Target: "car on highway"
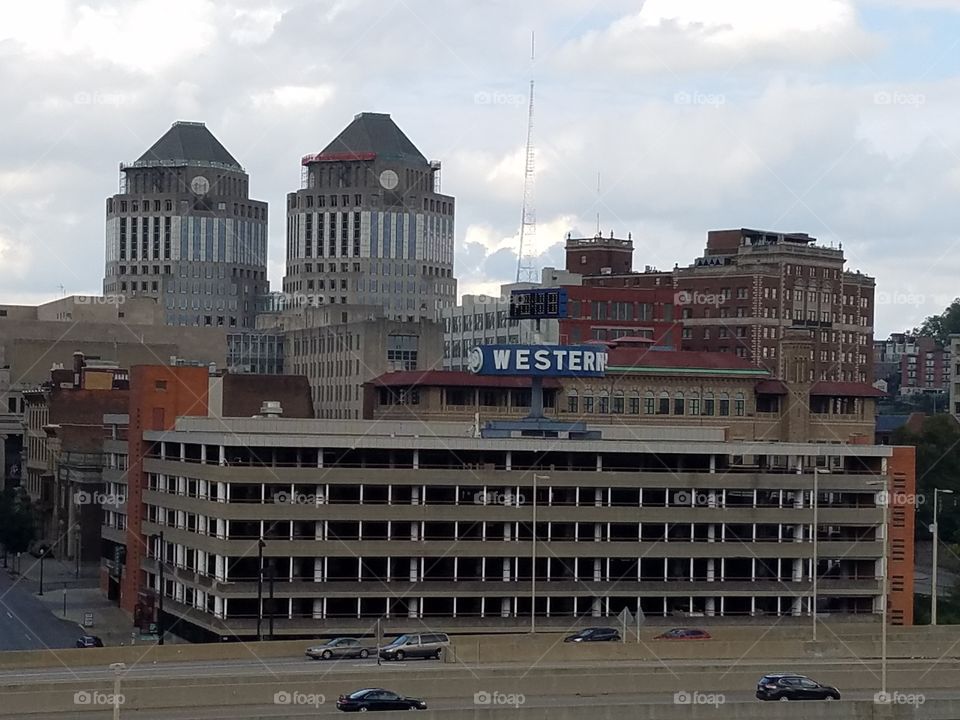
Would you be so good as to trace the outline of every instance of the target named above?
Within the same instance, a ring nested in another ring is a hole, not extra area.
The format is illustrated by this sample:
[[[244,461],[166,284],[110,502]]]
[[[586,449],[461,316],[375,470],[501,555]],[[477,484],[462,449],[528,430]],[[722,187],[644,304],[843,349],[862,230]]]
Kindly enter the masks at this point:
[[[365,659],[371,654],[371,650],[362,644],[358,639],[342,637],[329,640],[322,644],[308,647],[304,654],[309,658],[327,660],[335,658],[358,658]]]
[[[427,704],[425,700],[417,698],[404,697],[392,691],[381,688],[366,688],[339,697],[336,704],[338,710],[346,712],[356,712],[402,710],[427,710]]]
[[[619,631],[614,628],[604,627],[597,627],[593,628],[587,628],[577,633],[564,638],[564,642],[576,643],[585,642],[616,642],[622,640]]]
[[[449,644],[449,637],[444,633],[424,633],[420,634],[409,634],[399,636],[380,649],[380,657],[386,660],[395,660],[400,661],[416,658],[428,659],[430,658],[439,659],[443,651]]]
[[[674,628],[655,637],[655,639],[674,640],[702,640],[711,639],[710,633],[702,629]]]
[[[103,641],[99,637],[91,635],[84,635],[76,640],[76,647],[79,648],[104,647]]]
[[[839,700],[841,696],[839,690],[835,687],[824,685],[805,676],[793,673],[770,673],[762,677],[757,683],[756,697],[761,700],[768,701],[821,700]]]

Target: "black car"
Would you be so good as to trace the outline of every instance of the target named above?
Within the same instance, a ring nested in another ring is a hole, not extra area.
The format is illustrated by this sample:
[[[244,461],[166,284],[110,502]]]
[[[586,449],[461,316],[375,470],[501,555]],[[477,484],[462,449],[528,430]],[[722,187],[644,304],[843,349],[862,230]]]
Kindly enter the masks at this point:
[[[711,639],[710,634],[704,630],[698,629],[674,628],[659,635],[654,639],[681,640],[702,640]]]
[[[773,673],[764,676],[760,679],[757,686],[756,697],[761,700],[769,701],[776,700],[782,701],[801,700],[839,700],[841,696],[837,688],[830,686],[823,685],[805,676],[789,673]]]
[[[339,711],[350,712],[405,710],[425,710],[427,706],[426,702],[421,699],[403,697],[391,691],[380,688],[369,688],[359,690],[347,695],[342,695],[338,698],[336,706]]]
[[[77,639],[76,644],[76,648],[105,647],[102,641],[99,637],[90,635],[84,635]]]
[[[620,641],[621,637],[619,631],[614,628],[604,627],[599,628],[587,628],[577,633],[564,638],[564,642],[609,642]]]

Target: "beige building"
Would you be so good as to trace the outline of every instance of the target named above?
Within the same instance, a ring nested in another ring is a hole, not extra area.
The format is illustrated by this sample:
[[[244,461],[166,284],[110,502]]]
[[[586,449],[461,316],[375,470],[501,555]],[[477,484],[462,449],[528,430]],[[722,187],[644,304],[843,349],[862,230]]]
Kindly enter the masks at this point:
[[[772,378],[767,371],[729,353],[651,350],[628,339],[609,343],[607,372],[604,378],[562,378],[544,380],[545,416],[558,420],[628,426],[647,425],[724,428],[724,436],[730,440],[839,443],[873,443],[876,399],[883,394],[865,383],[809,382],[808,368],[812,344],[808,332],[796,331],[782,342],[789,372],[783,380]],[[530,381],[524,378],[478,376],[463,372],[393,372],[383,375],[367,385],[369,419],[474,420],[478,426],[489,421],[524,418],[530,411]]]
[[[442,366],[442,325],[429,320],[407,321],[385,318],[383,309],[375,306],[336,305],[293,307],[273,317],[277,329],[284,333],[285,369],[292,374],[309,378],[316,417],[334,419],[358,419],[363,417],[364,403],[363,385],[390,370],[429,370]]]

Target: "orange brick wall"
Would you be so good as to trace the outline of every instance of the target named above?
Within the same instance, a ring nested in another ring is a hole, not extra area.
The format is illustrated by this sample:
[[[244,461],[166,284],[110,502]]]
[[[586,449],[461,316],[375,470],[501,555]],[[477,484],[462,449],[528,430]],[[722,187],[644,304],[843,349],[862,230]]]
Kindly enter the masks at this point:
[[[907,446],[893,447],[893,455],[888,461],[889,489],[892,501],[889,512],[889,545],[888,549],[889,595],[889,619],[892,625],[913,625],[914,589],[914,560],[915,552],[914,535],[917,500],[916,479],[916,448]]]
[[[144,431],[173,429],[177,416],[206,416],[208,412],[208,369],[203,367],[136,366],[130,372],[129,436],[128,445],[129,458],[127,502],[126,563],[122,580],[120,606],[130,613],[134,612],[144,579],[141,564],[146,555],[147,541],[142,532],[142,525],[145,513],[141,495],[146,484],[143,468],[143,457],[146,447],[143,438]]]

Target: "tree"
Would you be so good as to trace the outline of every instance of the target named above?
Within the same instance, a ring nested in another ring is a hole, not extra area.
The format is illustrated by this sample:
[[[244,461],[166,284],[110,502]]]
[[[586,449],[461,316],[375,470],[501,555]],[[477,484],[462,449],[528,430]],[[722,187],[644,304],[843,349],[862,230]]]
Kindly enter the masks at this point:
[[[933,338],[943,347],[949,346],[949,335],[960,332],[960,298],[958,298],[939,315],[928,316],[919,327],[914,329],[914,334]]]
[[[960,496],[960,426],[951,415],[941,414],[925,418],[920,434],[912,433],[905,427],[896,431],[892,438],[893,444],[915,446],[917,450],[917,495],[925,500],[919,507],[917,518],[917,532],[919,537],[929,537],[926,527],[933,521],[933,497],[935,488],[953,490],[955,494],[942,496],[939,533],[943,542],[960,542],[960,509],[954,501]]]
[[[13,553],[26,552],[35,538],[36,532],[33,507],[26,492],[21,488],[9,488],[0,493],[0,541],[3,545],[5,550]]]

